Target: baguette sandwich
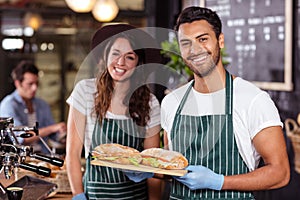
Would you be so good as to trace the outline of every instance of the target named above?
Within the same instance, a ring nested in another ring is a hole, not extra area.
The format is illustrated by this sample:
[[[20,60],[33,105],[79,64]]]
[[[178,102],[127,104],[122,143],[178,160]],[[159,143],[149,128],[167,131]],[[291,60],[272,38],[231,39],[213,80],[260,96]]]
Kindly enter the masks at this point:
[[[149,148],[141,152],[142,158],[142,164],[148,166],[164,169],[182,169],[188,166],[188,161],[181,153],[160,148]]]
[[[115,143],[110,143],[106,144],[102,144],[94,148],[92,152],[92,156],[96,159],[104,161],[107,161],[115,163],[129,165],[129,164],[138,165],[139,165],[140,162],[141,164],[142,158],[139,151],[133,148]]]

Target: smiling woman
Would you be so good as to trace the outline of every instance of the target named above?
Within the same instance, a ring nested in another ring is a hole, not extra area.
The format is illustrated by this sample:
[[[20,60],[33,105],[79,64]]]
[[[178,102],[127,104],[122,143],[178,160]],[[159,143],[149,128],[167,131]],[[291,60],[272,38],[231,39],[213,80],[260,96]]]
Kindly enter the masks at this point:
[[[77,197],[101,198],[118,199],[128,198],[137,199],[147,199],[148,195],[156,196],[159,200],[160,190],[160,181],[149,180],[148,183],[145,179],[140,183],[133,182],[128,175],[122,171],[102,166],[93,165],[92,160],[89,153],[96,147],[102,144],[114,143],[126,146],[137,150],[141,150],[160,146],[160,109],[158,101],[145,83],[147,76],[145,72],[149,65],[144,65],[148,62],[156,62],[160,57],[159,50],[149,52],[148,48],[156,44],[153,38],[145,32],[130,25],[122,24],[117,25],[108,25],[101,28],[96,32],[92,40],[92,56],[98,61],[99,69],[96,79],[88,79],[80,81],[75,87],[71,95],[67,101],[70,105],[68,125],[70,132],[67,138],[67,164],[70,182],[73,194]],[[82,173],[80,170],[79,159],[83,145],[83,139],[85,142],[85,149],[87,161],[86,172],[84,178],[84,184],[81,183],[82,178],[77,175]],[[118,192],[123,191],[125,186],[126,194]],[[104,192],[110,191],[113,186],[114,192]],[[82,104],[78,102],[87,102]]]

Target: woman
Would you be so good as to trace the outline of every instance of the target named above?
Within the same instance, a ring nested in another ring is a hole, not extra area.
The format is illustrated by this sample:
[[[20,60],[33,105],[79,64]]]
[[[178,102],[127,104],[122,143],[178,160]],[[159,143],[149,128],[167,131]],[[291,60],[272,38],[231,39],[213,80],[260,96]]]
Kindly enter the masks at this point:
[[[67,102],[70,106],[68,120],[67,154],[66,158],[68,175],[73,195],[73,199],[86,199],[86,195],[90,199],[147,199],[147,181],[150,190],[149,194],[154,195],[161,194],[155,189],[160,189],[160,185],[153,182],[158,180],[151,179],[137,183],[130,181],[126,175],[121,171],[113,168],[94,166],[90,164],[90,158],[88,154],[92,149],[102,143],[117,143],[135,148],[139,150],[155,147],[159,147],[160,117],[160,110],[159,103],[147,86],[143,84],[144,79],[141,73],[146,59],[150,59],[147,51],[142,49],[143,39],[151,37],[144,32],[129,25],[108,25],[98,30],[95,34],[92,41],[93,55],[99,58],[99,65],[103,65],[104,69],[98,76],[97,79],[86,79],[81,81],[77,84]],[[85,154],[87,158],[86,167],[86,171],[84,177],[84,187],[81,178],[81,165],[80,161],[83,144],[84,141],[85,147]]]

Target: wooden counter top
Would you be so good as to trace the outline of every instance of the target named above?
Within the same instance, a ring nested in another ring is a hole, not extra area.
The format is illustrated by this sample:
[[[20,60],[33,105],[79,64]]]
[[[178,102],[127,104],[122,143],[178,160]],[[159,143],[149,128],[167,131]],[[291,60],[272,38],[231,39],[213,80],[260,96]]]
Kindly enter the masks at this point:
[[[72,194],[70,193],[59,193],[57,194],[56,194],[52,197],[46,198],[49,200],[71,200],[72,198]]]

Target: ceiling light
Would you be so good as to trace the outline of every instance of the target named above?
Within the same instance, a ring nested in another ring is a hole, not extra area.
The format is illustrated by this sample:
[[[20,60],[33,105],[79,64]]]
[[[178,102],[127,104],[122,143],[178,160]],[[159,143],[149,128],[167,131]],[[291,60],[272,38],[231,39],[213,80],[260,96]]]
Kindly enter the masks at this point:
[[[11,50],[18,49],[22,49],[24,45],[24,40],[19,38],[4,38],[2,41],[2,48],[5,50]]]
[[[92,10],[96,1],[97,0],[65,0],[67,5],[68,5],[69,8],[76,12],[82,13],[89,12]]]
[[[32,37],[34,33],[34,29],[31,27],[25,27],[23,30],[23,32],[24,36],[28,37]]]
[[[77,29],[75,28],[56,28],[55,30],[55,34],[62,35],[73,35],[77,33]]]
[[[35,30],[36,30],[42,25],[43,21],[40,15],[36,13],[27,12],[24,17],[24,24],[25,26],[33,28]]]
[[[101,22],[108,22],[113,20],[117,15],[119,11],[119,8],[115,1],[116,0],[97,0],[96,5],[95,3],[93,10],[92,8],[92,13],[95,19]]]

